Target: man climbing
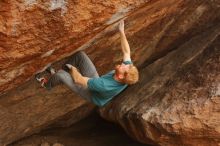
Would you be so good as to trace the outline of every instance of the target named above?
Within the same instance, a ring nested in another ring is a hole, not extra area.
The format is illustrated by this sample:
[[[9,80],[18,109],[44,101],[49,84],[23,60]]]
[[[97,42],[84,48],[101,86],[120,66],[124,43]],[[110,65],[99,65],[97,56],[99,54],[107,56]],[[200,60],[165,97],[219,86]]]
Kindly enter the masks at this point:
[[[36,76],[36,78],[41,84],[41,86],[47,89],[50,89],[59,84],[64,84],[70,88],[73,91],[94,104],[99,106],[103,106],[121,92],[129,85],[136,83],[138,81],[139,77],[137,68],[132,63],[130,55],[130,48],[124,32],[124,21],[121,21],[119,25],[119,29],[121,42],[121,46],[123,55],[123,63],[116,65],[115,69],[106,74],[99,77],[99,76],[94,65],[89,58],[84,52],[80,51],[74,54],[70,58],[64,65],[61,70],[56,72],[51,66],[46,70],[51,73],[51,77],[48,80],[44,77]]]

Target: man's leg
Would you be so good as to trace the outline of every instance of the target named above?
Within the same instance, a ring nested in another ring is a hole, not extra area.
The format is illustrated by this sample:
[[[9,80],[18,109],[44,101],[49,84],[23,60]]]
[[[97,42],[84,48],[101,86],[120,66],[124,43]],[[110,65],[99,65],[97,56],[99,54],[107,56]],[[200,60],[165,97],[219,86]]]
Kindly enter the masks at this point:
[[[60,70],[58,71],[49,78],[48,82],[47,82],[44,84],[45,88],[49,90],[53,88],[55,86],[61,84],[63,84],[70,88],[72,91],[78,94],[82,97],[90,101],[91,101],[91,94],[89,90],[87,89],[89,88],[84,88],[81,86],[75,83],[70,74],[67,72],[63,70]]]
[[[74,66],[79,69],[80,73],[84,76],[92,78],[94,77],[98,77],[99,76],[96,69],[94,65],[90,59],[85,53],[86,52],[80,51],[76,53],[71,56],[70,57],[67,61],[63,66],[62,68],[67,71],[70,70],[64,65],[66,64],[70,64]]]
[[[71,56],[68,60],[63,66],[64,70],[60,70],[49,78],[48,82],[43,85],[48,89],[50,89],[59,84],[63,84],[62,83],[69,87],[70,89],[84,98],[91,101],[89,97],[91,97],[91,94],[88,88],[84,88],[74,82],[73,78],[71,76],[68,72],[68,68],[66,68],[65,64],[71,64],[79,69],[80,73],[84,76],[92,78],[95,77],[99,77],[99,76],[94,65],[87,55],[84,52],[80,51]]]
[[[98,77],[99,76],[94,65],[87,55],[82,51],[80,51],[70,56],[66,63],[62,66],[63,70],[60,71],[51,76],[46,85],[46,88],[49,89],[50,89],[55,86],[64,82],[64,80],[68,87],[69,84],[70,83],[65,80],[73,80],[69,73],[69,69],[64,65],[69,64],[70,64],[74,66],[79,69],[80,73],[84,76],[92,78],[94,77]]]

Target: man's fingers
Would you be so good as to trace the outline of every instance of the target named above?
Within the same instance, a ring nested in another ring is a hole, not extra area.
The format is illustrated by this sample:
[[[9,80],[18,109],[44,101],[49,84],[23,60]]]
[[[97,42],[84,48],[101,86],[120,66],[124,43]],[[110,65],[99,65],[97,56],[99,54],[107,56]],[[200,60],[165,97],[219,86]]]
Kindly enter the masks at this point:
[[[123,26],[124,26],[124,20],[120,20],[120,25]]]
[[[119,21],[121,22],[119,23],[124,24],[124,20],[123,19]]]
[[[124,20],[120,20],[119,25],[119,30],[122,31],[124,30]]]

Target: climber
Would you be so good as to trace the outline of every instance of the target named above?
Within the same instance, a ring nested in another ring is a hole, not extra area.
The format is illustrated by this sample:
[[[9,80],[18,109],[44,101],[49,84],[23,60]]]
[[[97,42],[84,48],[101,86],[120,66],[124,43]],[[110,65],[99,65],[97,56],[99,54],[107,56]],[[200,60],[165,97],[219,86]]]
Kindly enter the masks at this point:
[[[73,91],[78,94],[82,97],[98,106],[103,106],[107,103],[114,97],[124,90],[127,86],[135,83],[138,81],[139,77],[137,68],[132,63],[130,55],[130,48],[124,32],[124,21],[120,21],[119,26],[121,45],[123,56],[123,63],[115,66],[115,69],[106,74],[99,77],[99,76],[94,65],[86,54],[82,50],[72,55],[63,66],[62,69],[56,72],[52,67],[47,68],[46,71],[50,72],[51,76],[48,80],[44,77],[39,74],[36,75],[36,79],[40,82],[41,86],[49,90],[55,86],[59,84],[64,84],[70,88]]]

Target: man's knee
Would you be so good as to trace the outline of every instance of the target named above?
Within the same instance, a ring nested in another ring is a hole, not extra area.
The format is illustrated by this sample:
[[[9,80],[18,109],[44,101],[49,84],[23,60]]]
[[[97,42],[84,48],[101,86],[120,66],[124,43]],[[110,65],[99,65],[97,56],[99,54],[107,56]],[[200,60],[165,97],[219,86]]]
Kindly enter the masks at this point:
[[[73,53],[77,55],[81,55],[85,54],[85,52],[81,50],[79,51],[78,51],[75,53]]]
[[[74,57],[85,58],[83,57],[87,56],[85,52],[83,51],[79,51],[75,53],[71,56],[73,57],[76,58]]]
[[[69,74],[67,72],[61,69],[62,70],[58,70],[54,75],[58,78],[62,80],[65,78],[66,74]]]

